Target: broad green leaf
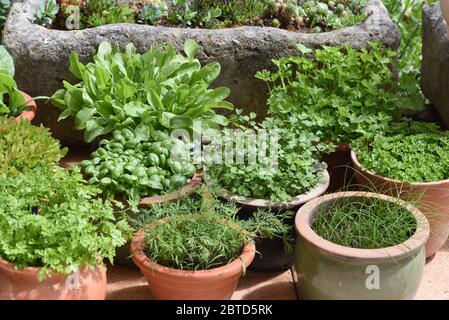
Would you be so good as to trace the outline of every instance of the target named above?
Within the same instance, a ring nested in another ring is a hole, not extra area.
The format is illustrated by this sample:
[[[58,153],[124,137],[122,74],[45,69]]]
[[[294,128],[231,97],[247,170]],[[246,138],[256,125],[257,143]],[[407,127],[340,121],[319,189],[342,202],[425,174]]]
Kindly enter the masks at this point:
[[[9,75],[10,77],[14,77],[15,71],[15,70],[14,62],[11,56],[4,46],[0,46],[0,71],[5,73]]]
[[[127,103],[124,107],[125,114],[132,117],[138,117],[147,110],[147,109],[143,103],[137,102],[129,102],[131,103]]]
[[[86,122],[88,122],[93,116],[96,113],[96,109],[94,108],[84,108],[77,113],[75,117],[75,129],[80,130],[82,130],[86,128]]]
[[[70,60],[69,69],[72,74],[76,77],[81,80],[83,80],[83,75],[85,71],[85,67],[79,60],[78,54],[76,52],[72,52],[70,56]]]
[[[184,47],[184,51],[189,59],[190,60],[194,59],[198,46],[196,42],[195,41],[191,39],[187,39],[185,42]]]

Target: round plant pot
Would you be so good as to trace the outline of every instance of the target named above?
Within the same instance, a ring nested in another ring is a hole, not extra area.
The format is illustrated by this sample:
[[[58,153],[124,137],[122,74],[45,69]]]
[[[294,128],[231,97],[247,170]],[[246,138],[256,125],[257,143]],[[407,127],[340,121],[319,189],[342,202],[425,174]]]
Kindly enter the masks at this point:
[[[219,196],[227,201],[234,202],[240,207],[239,214],[239,218],[244,219],[250,219],[255,211],[259,209],[266,209],[271,211],[275,214],[279,214],[288,210],[296,210],[305,203],[325,193],[329,185],[330,178],[326,169],[321,172],[321,181],[312,189],[308,193],[294,197],[290,201],[278,202],[274,202],[269,200],[248,198],[239,196],[224,189],[217,190]],[[287,270],[294,264],[294,253],[289,253],[285,251],[283,240],[278,238],[273,239],[261,238],[255,240],[258,253],[255,257],[250,269],[263,272],[273,272]],[[211,186],[217,185],[207,174],[206,169],[204,177],[206,183]],[[283,222],[294,227],[294,216]],[[291,237],[296,238],[296,233],[292,227]]]
[[[322,160],[327,164],[330,177],[330,184],[327,192],[334,192],[343,190],[352,184],[353,178],[354,173],[351,164],[351,150],[348,144],[342,143],[335,143],[335,152],[329,154],[323,153],[322,156]]]
[[[15,268],[13,264],[6,261],[0,258],[0,300],[104,300],[106,296],[107,286],[106,270],[102,265],[94,268],[84,268],[79,272],[70,277],[64,275],[54,274],[39,282],[38,278],[39,268],[30,267],[19,270]]]
[[[448,34],[449,36],[449,0],[440,0],[440,6],[442,14],[447,23],[446,28]]]
[[[429,226],[427,220],[419,210],[405,202],[401,202],[416,219],[417,225],[416,232],[406,241],[395,246],[379,249],[359,249],[340,246],[324,239],[316,234],[311,227],[318,215],[323,212],[323,206],[328,206],[339,199],[367,197],[383,199],[389,201],[397,202],[399,200],[384,195],[362,192],[342,192],[328,195],[312,200],[301,208],[296,215],[296,229],[298,233],[295,264],[299,285],[299,293],[304,299],[319,300],[342,300],[413,299],[418,289],[422,278],[425,261],[425,243],[429,235]]]
[[[430,226],[430,236],[426,246],[426,257],[431,257],[442,247],[447,240],[449,235],[449,180],[427,183],[410,183],[386,178],[364,169],[358,160],[355,151],[351,152],[352,161],[354,166],[356,179],[358,184],[371,190],[375,189],[378,192],[396,197],[399,196],[404,200],[412,203],[425,215],[429,222]]]
[[[139,206],[142,209],[150,208],[149,207],[154,204],[159,204],[165,202],[175,202],[179,200],[192,194],[202,183],[202,172],[197,172],[186,186],[175,192],[165,195],[148,197],[144,198],[140,201]],[[130,246],[131,241],[128,241],[126,244],[116,249],[116,255],[114,260],[116,264],[129,267],[136,268],[136,266],[131,259]]]
[[[242,262],[248,267],[254,258],[255,254],[255,248],[254,244],[249,244],[245,246],[239,258],[224,266],[210,270],[198,271],[183,271],[165,267],[152,262],[144,253],[144,242],[145,232],[142,230],[136,234],[131,245],[132,258],[133,260],[147,279],[153,298],[160,300],[226,300],[230,299],[234,291],[243,272]]]
[[[26,105],[29,109],[30,110],[23,111],[20,115],[16,117],[16,120],[19,121],[23,119],[25,119],[31,122],[35,117],[36,115],[37,110],[37,106],[35,101],[30,101],[29,100],[33,98],[24,92],[21,92],[22,95],[26,101],[29,101],[28,103]]]

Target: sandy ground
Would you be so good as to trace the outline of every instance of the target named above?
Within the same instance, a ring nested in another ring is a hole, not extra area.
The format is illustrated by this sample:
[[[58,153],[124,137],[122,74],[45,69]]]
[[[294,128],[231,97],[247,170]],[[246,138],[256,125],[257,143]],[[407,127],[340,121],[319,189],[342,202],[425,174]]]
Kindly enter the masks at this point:
[[[297,299],[295,288],[295,282],[291,270],[283,273],[264,273],[250,272],[240,280],[238,287],[232,298],[234,300],[293,300]],[[107,299],[114,300],[145,300],[152,299],[146,280],[137,269],[127,267],[115,266],[108,269],[108,294]],[[419,292],[415,298],[419,300],[428,300],[432,299],[441,300],[449,299],[449,241],[426,265],[424,275]]]

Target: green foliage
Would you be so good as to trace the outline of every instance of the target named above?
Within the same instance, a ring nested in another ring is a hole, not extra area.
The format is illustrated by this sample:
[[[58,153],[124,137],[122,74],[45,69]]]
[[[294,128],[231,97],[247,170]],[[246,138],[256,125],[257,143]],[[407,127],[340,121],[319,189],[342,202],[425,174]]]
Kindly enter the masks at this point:
[[[123,4],[117,5],[116,0],[92,0],[87,2],[83,9],[83,13],[81,16],[81,23],[84,27],[88,28],[92,28],[100,26],[109,24],[124,23],[136,23],[136,11],[127,4]]]
[[[23,172],[27,172],[34,168],[45,166],[52,166],[58,163],[60,159],[64,157],[67,152],[66,148],[61,150],[58,141],[51,137],[49,130],[43,127],[34,126],[25,120],[18,122],[13,118],[0,117],[0,175],[11,175],[16,176]]]
[[[322,146],[313,144],[319,140],[314,134],[307,132],[297,132],[286,129],[277,129],[278,141],[270,141],[270,148],[266,148],[269,141],[262,139],[265,131],[272,139],[275,133],[273,125],[267,120],[258,127],[251,129],[242,130],[242,134],[225,138],[223,145],[223,152],[226,153],[228,146],[233,146],[232,152],[237,154],[228,156],[233,160],[229,162],[224,162],[208,166],[208,172],[213,180],[221,187],[239,196],[276,201],[286,201],[298,195],[304,194],[316,186],[320,179],[319,171],[325,168],[325,164],[320,162],[320,150]],[[250,161],[251,155],[257,155],[257,161]],[[239,142],[245,139],[242,147],[237,146]],[[260,157],[262,150],[264,157]],[[242,159],[238,163],[237,159]]]
[[[17,85],[13,78],[15,71],[13,59],[4,47],[0,45],[0,115],[4,115],[11,116],[15,117],[27,109],[26,102],[24,98],[21,94],[17,87]]]
[[[2,34],[4,26],[4,25],[6,21],[11,4],[11,1],[9,0],[0,0],[0,44],[1,42]]]
[[[0,257],[14,264],[17,268],[34,267],[42,268],[39,275],[41,280],[52,271],[68,275],[80,268],[101,265],[102,259],[107,258],[112,262],[115,252],[115,248],[125,243],[124,236],[130,231],[127,223],[123,221],[116,223],[111,203],[103,201],[98,197],[98,190],[92,187],[86,187],[83,183],[83,178],[76,168],[72,173],[56,167],[51,169],[35,169],[15,177],[2,175],[0,182]]]
[[[314,51],[299,44],[300,57],[283,58],[273,61],[277,68],[274,73],[266,70],[257,73],[256,77],[267,82],[270,88],[270,96],[268,100],[270,116],[276,119],[279,125],[284,127],[310,131],[318,135],[323,141],[348,142],[367,132],[378,132],[384,130],[393,118],[399,116],[405,107],[401,98],[396,95],[397,85],[390,67],[394,64],[395,54],[392,50],[383,48],[379,43],[371,43],[371,48],[359,51],[348,46],[342,48],[325,46]]]
[[[279,27],[287,29],[300,29],[305,27],[309,29],[313,32],[318,32],[329,31],[360,23],[367,18],[367,13],[363,11],[366,4],[366,0],[324,0],[320,1],[310,0],[305,0],[298,4],[296,0],[267,0],[263,16],[263,23],[271,22],[272,27]]]
[[[138,22],[142,24],[154,25],[155,24],[163,18],[167,17],[168,15],[168,8],[167,4],[163,1],[159,3],[152,3],[144,5],[140,10],[138,18]]]
[[[399,93],[404,99],[404,101],[409,109],[418,111],[424,107],[425,100],[420,87],[420,76],[422,49],[422,10],[424,4],[431,4],[437,2],[437,0],[405,0],[401,1],[393,0],[382,0],[389,12],[391,18],[398,26],[401,32],[401,43],[398,54],[399,74]]]
[[[34,23],[45,26],[51,26],[59,11],[59,6],[56,1],[57,0],[41,0],[40,7],[35,11],[34,16]]]
[[[367,0],[323,0],[319,1],[311,0],[298,1],[293,0],[153,0],[131,1],[119,4],[114,0],[90,0],[80,5],[81,11],[81,28],[95,27],[106,24],[126,22],[130,23],[137,22],[142,24],[200,28],[218,28],[248,25],[280,27],[286,29],[296,31],[308,31],[317,32],[328,31],[356,24],[366,19],[367,13],[363,11]],[[63,25],[64,15],[62,12],[58,17],[58,25]]]
[[[133,131],[126,129],[115,131],[112,140],[104,140],[100,142],[100,147],[92,155],[92,159],[81,163],[84,173],[92,178],[88,182],[99,187],[104,193],[114,197],[118,195],[125,195],[127,199],[138,202],[141,197],[159,195],[169,191],[175,191],[185,186],[196,172],[196,168],[190,161],[190,144],[185,143],[178,139],[171,138],[168,134],[161,132],[150,132],[148,127],[142,126]]]
[[[321,237],[333,243],[346,247],[362,249],[372,249],[385,248],[403,243],[413,235],[417,227],[416,219],[405,207],[397,202],[392,202],[374,198],[344,198],[336,201],[330,206],[322,205],[319,209],[316,221],[312,225],[313,230]]]
[[[234,204],[221,202],[213,194],[204,189],[199,191],[200,197],[190,198],[185,198],[178,202],[168,202],[154,205],[149,209],[141,212],[134,224],[138,229],[144,228],[146,235],[145,239],[146,245],[146,253],[151,260],[164,266],[182,270],[206,270],[222,266],[237,259],[241,253],[244,245],[251,242],[257,237],[270,238],[279,237],[287,239],[290,229],[282,223],[282,219],[293,214],[292,213],[276,216],[270,212],[261,210],[256,213],[253,219],[246,221],[239,220],[236,216],[238,209]]]
[[[70,70],[82,82],[72,85],[64,81],[64,89],[58,90],[53,96],[53,103],[62,110],[60,119],[75,116],[75,129],[85,130],[84,138],[88,143],[97,137],[125,127],[134,128],[143,123],[156,130],[179,129],[192,130],[193,121],[201,121],[204,128],[228,124],[225,118],[216,114],[214,110],[218,108],[233,109],[232,104],[223,100],[229,96],[229,89],[224,87],[209,89],[210,84],[218,77],[221,69],[220,64],[212,63],[202,67],[198,59],[194,58],[198,45],[192,40],[186,40],[184,47],[185,56],[177,53],[171,45],[164,47],[153,47],[143,54],[138,54],[133,44],[128,44],[125,52],[121,52],[117,46],[113,48],[109,43],[104,42],[100,45],[94,61],[85,65],[80,62],[76,53],[71,53]]]
[[[437,126],[433,124],[409,121],[394,125],[388,130],[387,134],[380,134],[363,137],[354,142],[353,147],[356,150],[358,159],[363,168],[382,176],[396,180],[414,183],[433,182],[449,179],[449,132],[441,132]]]

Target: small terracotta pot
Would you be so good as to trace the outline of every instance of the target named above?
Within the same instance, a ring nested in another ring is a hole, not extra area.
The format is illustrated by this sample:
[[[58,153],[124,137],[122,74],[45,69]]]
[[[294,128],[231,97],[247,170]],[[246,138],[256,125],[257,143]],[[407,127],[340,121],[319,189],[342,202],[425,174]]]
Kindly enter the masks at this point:
[[[16,117],[16,120],[19,121],[22,119],[25,119],[31,122],[35,117],[36,115],[37,110],[37,106],[35,101],[29,101],[26,105],[29,109],[30,110],[23,111],[20,115]],[[26,101],[33,99],[27,94],[23,92],[21,92],[22,95]]]
[[[341,246],[326,240],[315,233],[311,226],[325,207],[343,198],[376,198],[397,203],[398,199],[373,193],[359,192],[343,192],[323,196],[315,199],[306,204],[297,212],[295,224],[298,235],[295,264],[299,285],[299,295],[305,299],[318,300],[347,300],[412,299],[418,290],[421,282],[425,263],[425,243],[429,235],[429,225],[426,219],[419,210],[403,201],[399,200],[415,218],[417,223],[416,231],[409,239],[402,243],[392,247],[377,249],[358,249]]]
[[[306,194],[297,196],[289,201],[277,202],[261,199],[255,199],[238,196],[224,189],[217,190],[219,196],[227,201],[234,202],[241,208],[239,212],[239,218],[246,220],[251,218],[257,209],[266,209],[270,210],[275,214],[281,213],[288,210],[296,210],[305,203],[325,193],[329,185],[330,178],[326,169],[321,172],[321,178],[318,184]],[[264,272],[275,272],[289,269],[294,264],[294,253],[287,253],[285,250],[283,240],[278,238],[272,239],[256,238],[256,246],[258,251],[251,266],[252,270]],[[204,176],[206,184],[211,186],[218,185],[208,175],[206,169]],[[283,221],[292,226],[294,225],[294,218]],[[293,229],[291,235],[295,239],[296,233]]]
[[[426,183],[411,183],[390,179],[376,174],[370,171],[362,169],[362,166],[357,159],[355,151],[351,151],[351,156],[355,172],[356,179],[359,184],[371,190],[375,189],[378,192],[396,197],[399,196],[404,200],[413,203],[425,215],[429,222],[430,226],[430,236],[426,246],[426,257],[431,257],[442,247],[447,240],[449,235],[449,180]]]
[[[145,232],[142,230],[136,234],[131,245],[132,258],[133,260],[147,279],[153,298],[160,300],[226,300],[230,299],[243,273],[243,268],[242,263],[249,267],[255,256],[255,248],[254,244],[249,244],[245,246],[239,258],[224,266],[213,269],[201,271],[186,271],[173,269],[159,265],[151,261],[144,253],[144,242]]]
[[[323,153],[322,155],[322,159],[328,166],[328,171],[330,175],[330,183],[329,187],[327,191],[332,192],[341,191],[352,184],[353,177],[354,173],[351,164],[351,158],[350,154],[351,150],[348,144],[342,143],[334,143],[336,147],[335,152],[329,154]]]
[[[443,16],[446,21],[447,24],[449,24],[449,0],[440,0],[440,5],[441,11]],[[449,25],[447,25],[446,28],[449,36]]]
[[[15,268],[13,264],[6,261],[0,258],[0,300],[104,300],[106,296],[107,286],[106,270],[102,265],[95,268],[84,268],[78,274],[74,274],[71,278],[64,275],[54,274],[39,282],[38,278],[39,268],[30,267],[19,270]]]

